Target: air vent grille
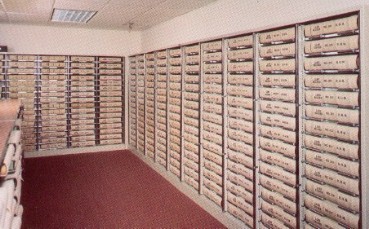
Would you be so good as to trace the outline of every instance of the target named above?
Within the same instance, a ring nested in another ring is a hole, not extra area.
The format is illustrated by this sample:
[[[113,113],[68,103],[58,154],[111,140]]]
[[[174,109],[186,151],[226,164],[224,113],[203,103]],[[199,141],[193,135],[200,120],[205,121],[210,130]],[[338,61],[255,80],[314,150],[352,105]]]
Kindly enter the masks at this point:
[[[51,21],[56,22],[76,23],[87,23],[96,13],[96,11],[73,10],[65,9],[57,9],[55,8],[52,16]]]

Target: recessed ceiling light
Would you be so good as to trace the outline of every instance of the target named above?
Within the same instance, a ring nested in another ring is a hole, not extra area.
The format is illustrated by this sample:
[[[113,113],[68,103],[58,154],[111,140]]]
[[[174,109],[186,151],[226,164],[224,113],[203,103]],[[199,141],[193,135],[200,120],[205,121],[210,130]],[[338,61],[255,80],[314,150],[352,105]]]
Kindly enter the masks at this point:
[[[51,21],[55,22],[59,22],[78,23],[86,23],[95,15],[97,11],[92,11],[76,10],[62,9],[58,9],[54,8],[52,16]]]

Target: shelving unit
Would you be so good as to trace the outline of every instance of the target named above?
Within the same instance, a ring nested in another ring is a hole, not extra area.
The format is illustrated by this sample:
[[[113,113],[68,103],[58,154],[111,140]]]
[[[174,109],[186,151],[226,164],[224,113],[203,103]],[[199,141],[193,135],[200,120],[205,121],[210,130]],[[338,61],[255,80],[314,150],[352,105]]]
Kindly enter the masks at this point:
[[[92,146],[99,145],[111,145],[124,143],[125,129],[124,118],[124,57],[109,57],[50,55],[34,55],[4,54],[1,61],[3,68],[2,73],[4,80],[3,98],[20,98],[24,106],[24,121],[22,130],[24,138],[24,150],[28,152]]]
[[[201,44],[201,64],[202,68],[201,73],[202,95],[201,123],[201,148],[203,157],[203,161],[200,165],[202,169],[202,190],[203,194],[218,205],[222,207],[223,191],[223,166],[224,162],[223,139],[223,118],[224,114],[223,109],[223,96],[224,98],[222,67],[222,40],[219,40]]]
[[[157,162],[164,167],[167,168],[169,147],[168,116],[168,84],[169,86],[168,77],[168,65],[167,50],[156,52],[156,94],[155,92],[156,100],[156,134],[156,162]]]
[[[225,209],[250,227],[254,225],[253,215],[254,215],[254,179],[254,169],[255,165],[254,160],[254,126],[253,122],[254,118],[254,78],[253,74],[254,70],[254,53],[253,48],[254,40],[253,35],[247,35],[231,38],[225,40],[226,52],[226,59],[223,63],[226,68],[225,72],[227,73],[224,84],[226,87],[225,96],[226,100],[224,105],[225,113],[225,129],[224,146],[226,154],[226,164],[224,167],[226,173],[224,177],[226,186],[225,193],[226,204]]]
[[[129,105],[128,103],[129,111],[129,129],[128,127],[129,135],[129,145],[134,146],[132,147],[137,147],[137,115],[138,117],[137,109],[138,105],[137,104],[137,70],[138,66],[136,57],[129,57],[129,75],[130,73],[129,80]]]
[[[303,25],[303,63],[304,69],[303,73],[302,130],[303,148],[302,152],[304,159],[303,167],[304,175],[304,183],[303,190],[307,193],[303,196],[305,220],[310,227],[324,227],[328,226],[336,228],[362,228],[360,215],[361,209],[360,199],[362,195],[361,182],[361,153],[365,153],[365,149],[361,150],[361,108],[360,99],[362,91],[361,84],[362,78],[359,59],[360,54],[359,43],[360,32],[359,25],[359,16],[355,14],[341,18],[310,24]]]
[[[97,78],[95,74],[95,58],[91,56],[74,56],[70,58],[71,63],[70,66],[70,88],[71,90],[69,100],[70,98],[70,131],[71,147],[84,147],[96,145],[96,135],[95,126],[98,122],[96,117],[97,113],[95,109],[95,102],[97,99],[96,93],[97,89]]]
[[[138,68],[136,72],[137,76],[137,110],[138,108],[137,115],[137,148],[140,152],[145,154],[145,59],[144,55],[139,55],[136,60],[137,62],[137,66]]]
[[[155,62],[156,62],[154,53],[145,54],[145,68],[146,72],[145,79],[145,133],[145,143],[146,143],[145,147],[146,151],[145,150],[146,155],[150,157],[151,159],[155,160],[155,146],[156,148],[155,139],[155,131],[156,127],[155,122],[156,115],[155,106]]]
[[[267,227],[272,227],[276,225],[284,225],[291,228],[299,228],[299,213],[297,209],[299,201],[298,188],[299,180],[298,168],[299,164],[298,143],[297,132],[298,134],[298,126],[297,119],[299,115],[297,107],[299,97],[297,87],[298,83],[297,70],[296,39],[297,35],[295,26],[281,29],[265,32],[258,34],[259,52],[259,63],[257,75],[258,95],[258,102],[257,127],[259,147],[256,149],[259,160],[257,165],[260,173],[259,177],[260,185],[258,192],[261,197],[259,201],[261,208],[260,215],[262,223]],[[267,219],[271,217],[274,218],[274,223]]]
[[[37,144],[39,136],[38,135],[39,132],[38,123],[40,117],[39,112],[39,101],[36,99],[39,95],[39,81],[37,74],[39,70],[39,66],[37,60],[37,56],[33,55],[20,55],[13,54],[9,55],[5,55],[5,61],[3,62],[5,69],[5,79],[7,87],[6,94],[7,92],[6,98],[16,99],[20,99],[24,105],[24,112],[23,116],[24,118],[22,132],[23,136],[29,136],[23,140],[23,149],[26,151],[33,151],[38,149]]]
[[[184,53],[183,90],[183,127],[182,138],[183,146],[182,151],[184,156],[183,159],[183,180],[194,189],[201,192],[201,188],[200,184],[202,164],[200,152],[200,128],[201,130],[200,121],[200,112],[201,108],[200,104],[201,98],[201,74],[200,67],[201,69],[200,56],[200,44],[195,44],[184,47]]]
[[[182,73],[182,61],[183,61],[181,48],[176,48],[168,50],[168,68],[169,90],[168,94],[169,98],[169,117],[168,115],[169,120],[168,125],[169,123],[169,152],[167,156],[169,161],[168,165],[168,169],[178,177],[180,178],[183,173],[183,166],[182,145],[183,147],[182,138],[182,128],[183,124],[182,109],[183,104],[182,81],[183,80]]]
[[[40,86],[40,94],[39,103],[40,113],[39,140],[39,150],[60,149],[67,148],[70,143],[68,140],[68,130],[67,126],[69,120],[67,111],[68,107],[68,102],[67,104],[69,82],[68,77],[68,64],[66,56],[40,56],[40,60],[41,70],[39,78],[41,83]]]
[[[99,140],[98,144],[103,145],[107,145],[122,144],[124,141],[124,131],[125,133],[124,122],[125,118],[124,111],[124,79],[121,77],[124,70],[124,62],[122,57],[98,57],[98,73],[97,77],[99,97],[98,104],[98,122]]]

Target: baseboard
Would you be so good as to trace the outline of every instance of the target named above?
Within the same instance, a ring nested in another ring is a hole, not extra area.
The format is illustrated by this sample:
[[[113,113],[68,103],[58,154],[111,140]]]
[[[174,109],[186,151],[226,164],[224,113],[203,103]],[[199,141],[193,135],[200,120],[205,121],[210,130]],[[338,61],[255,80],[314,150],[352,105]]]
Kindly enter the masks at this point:
[[[71,148],[63,149],[51,150],[37,151],[29,152],[25,152],[25,158],[32,158],[43,157],[52,156],[69,155],[74,154],[93,153],[107,151],[124,150],[128,149],[127,148],[126,144],[120,144],[116,145],[109,145],[97,146],[78,148]]]
[[[191,199],[202,208],[219,221],[227,228],[247,228],[247,226],[227,212],[223,212],[217,205],[203,195],[201,195],[197,192],[191,187],[184,182],[181,182],[180,179],[173,174],[169,172],[162,166],[156,163],[151,159],[147,157],[142,153],[139,152],[135,149],[129,146],[128,149],[140,158],[144,162],[152,168],[168,181],[180,191],[184,194]]]

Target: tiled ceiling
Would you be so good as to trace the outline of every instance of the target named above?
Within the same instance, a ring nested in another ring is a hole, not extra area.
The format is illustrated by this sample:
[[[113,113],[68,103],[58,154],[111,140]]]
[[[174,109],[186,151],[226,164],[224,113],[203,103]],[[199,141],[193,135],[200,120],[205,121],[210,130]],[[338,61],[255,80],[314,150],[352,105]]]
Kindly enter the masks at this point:
[[[0,0],[0,23],[9,23],[32,24],[42,25],[65,26],[79,26],[91,28],[134,30],[142,30],[186,13],[216,1],[217,0]],[[50,21],[51,16],[54,8],[78,10],[82,10],[97,11],[97,14],[86,24],[65,24]]]

